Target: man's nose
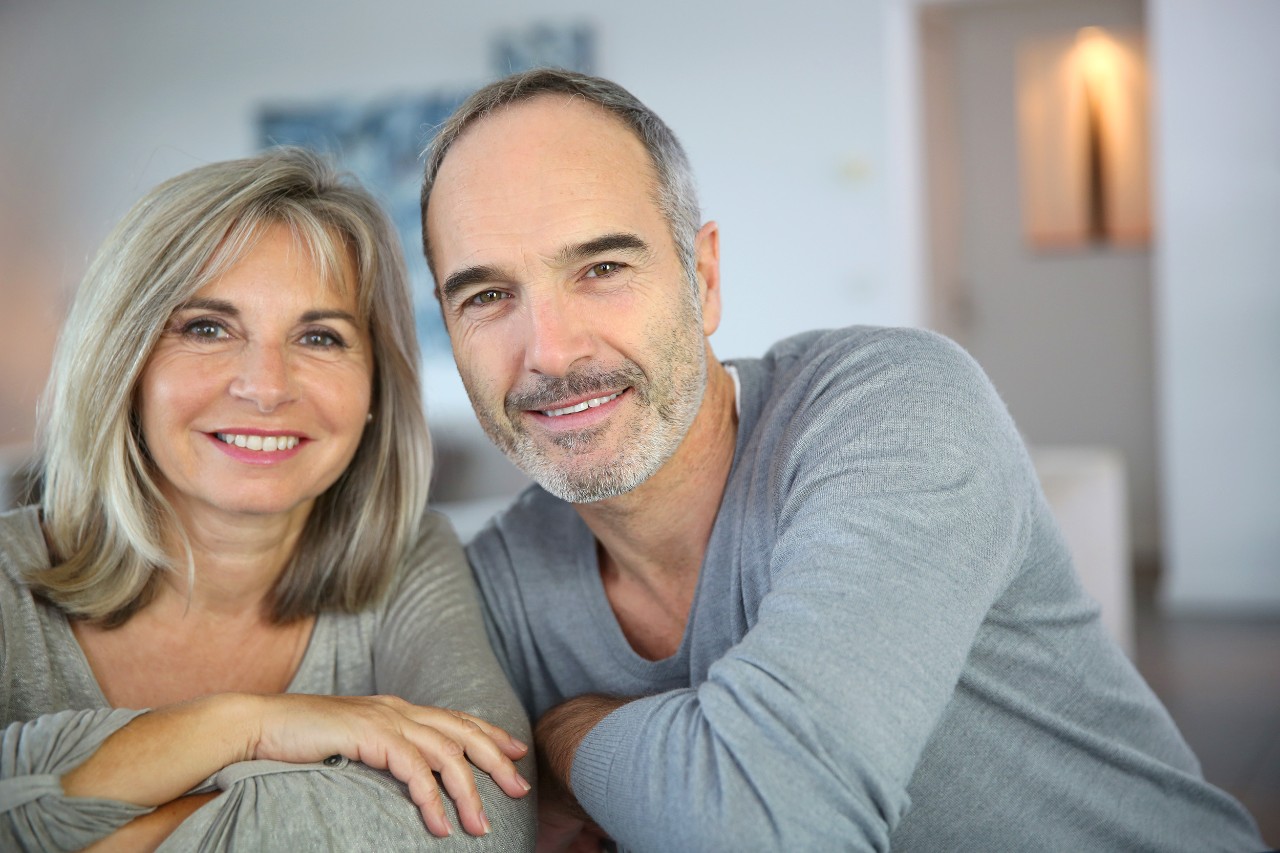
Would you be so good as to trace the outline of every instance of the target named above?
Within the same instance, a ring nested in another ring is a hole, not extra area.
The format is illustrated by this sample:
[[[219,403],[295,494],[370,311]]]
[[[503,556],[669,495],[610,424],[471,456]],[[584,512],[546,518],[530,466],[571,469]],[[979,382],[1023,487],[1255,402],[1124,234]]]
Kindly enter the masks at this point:
[[[525,370],[549,376],[565,376],[574,362],[593,355],[594,337],[590,328],[590,316],[583,313],[573,300],[560,293],[530,300],[528,319],[529,325],[525,361]]]
[[[236,363],[236,371],[230,387],[230,392],[233,396],[255,404],[261,413],[269,413],[296,397],[289,354],[283,346],[250,343],[245,346]]]

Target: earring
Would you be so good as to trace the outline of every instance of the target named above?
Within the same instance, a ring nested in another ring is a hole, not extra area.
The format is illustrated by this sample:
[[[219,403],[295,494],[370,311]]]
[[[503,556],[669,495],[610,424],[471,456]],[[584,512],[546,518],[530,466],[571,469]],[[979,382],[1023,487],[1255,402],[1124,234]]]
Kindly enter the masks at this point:
[[[374,416],[372,412],[367,413],[366,422],[370,423],[374,420]]]

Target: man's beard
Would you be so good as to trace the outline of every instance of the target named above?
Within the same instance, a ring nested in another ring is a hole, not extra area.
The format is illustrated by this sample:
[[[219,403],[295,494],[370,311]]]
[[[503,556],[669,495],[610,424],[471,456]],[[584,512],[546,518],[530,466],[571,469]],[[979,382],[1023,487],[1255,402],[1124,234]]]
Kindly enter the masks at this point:
[[[504,423],[472,395],[472,404],[487,435],[523,471],[550,493],[570,503],[591,503],[629,492],[657,472],[676,451],[698,414],[706,384],[706,350],[700,334],[690,334],[679,329],[653,347],[659,368],[667,371],[663,380],[653,381],[632,360],[613,370],[590,367],[559,377],[538,376],[534,383],[506,396]],[[525,428],[524,411],[544,410],[565,400],[606,396],[625,388],[630,389],[626,403],[637,408],[626,423],[615,423],[620,414],[596,427],[559,433],[540,433],[538,440]],[[612,460],[574,467],[573,459],[597,451],[611,433],[616,443]],[[540,444],[547,441],[560,452],[553,456]]]

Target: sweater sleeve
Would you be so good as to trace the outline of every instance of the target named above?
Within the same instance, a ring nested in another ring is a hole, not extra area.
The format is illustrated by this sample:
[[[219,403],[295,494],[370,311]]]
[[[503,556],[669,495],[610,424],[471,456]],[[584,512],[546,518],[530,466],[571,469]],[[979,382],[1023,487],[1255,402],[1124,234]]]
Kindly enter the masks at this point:
[[[86,760],[106,738],[143,712],[118,709],[66,710],[8,725],[0,735],[0,850],[76,851],[107,835],[152,808],[107,799],[67,797],[63,792],[60,778]]]
[[[423,532],[406,565],[406,570],[389,602],[374,647],[374,682],[377,692],[397,695],[414,703],[465,711],[495,724],[526,743],[532,743],[528,719],[497,662],[484,629],[475,584],[457,538],[447,519],[431,512],[423,520]],[[506,836],[496,849],[520,849],[504,846],[513,836],[531,848],[536,826],[535,797],[509,798],[488,776],[476,770],[485,812],[495,828],[494,836]],[[536,779],[532,751],[516,764],[526,779]]]
[[[516,853],[532,849],[532,836],[514,830],[491,816],[495,832],[479,838],[458,829],[457,815],[449,798],[444,797],[444,806],[455,831],[447,838],[430,836],[405,786],[389,774],[346,759],[336,759],[303,765],[264,760],[242,762],[228,766],[213,777],[213,783],[223,794],[187,818],[158,848],[158,853],[216,853],[249,849],[259,853],[292,853],[315,850],[371,850],[476,851],[480,853]],[[479,789],[486,806],[494,795],[505,796],[491,781]]]
[[[782,411],[764,412],[779,434],[764,439],[760,480],[750,488],[767,488],[772,517],[749,520],[773,528],[767,592],[746,635],[709,669],[707,679],[695,687],[635,700],[604,719],[585,737],[575,757],[572,784],[579,801],[605,829],[637,850],[888,849],[890,834],[910,804],[907,787],[927,741],[941,718],[984,616],[1020,566],[1037,487],[1025,451],[1006,411],[980,369],[957,347],[934,335],[898,331],[856,348],[830,345],[792,375]]]

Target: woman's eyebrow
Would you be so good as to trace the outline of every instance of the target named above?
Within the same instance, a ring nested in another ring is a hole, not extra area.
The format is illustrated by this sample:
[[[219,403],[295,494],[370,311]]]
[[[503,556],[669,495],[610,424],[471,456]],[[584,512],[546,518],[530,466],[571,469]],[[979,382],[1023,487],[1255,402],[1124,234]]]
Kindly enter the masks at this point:
[[[304,323],[308,323],[326,320],[342,320],[350,323],[354,325],[359,325],[357,319],[351,314],[345,311],[333,309],[317,309],[303,313],[299,320]]]
[[[240,312],[233,304],[225,300],[205,298],[194,298],[178,306],[177,311],[194,310],[207,311],[234,316],[238,316]]]
[[[208,311],[238,318],[241,312],[233,304],[225,300],[208,298],[195,298],[184,303],[178,307],[177,311]],[[303,313],[299,318],[300,323],[309,323],[327,320],[342,320],[358,326],[358,320],[351,313],[338,309],[314,309]]]

